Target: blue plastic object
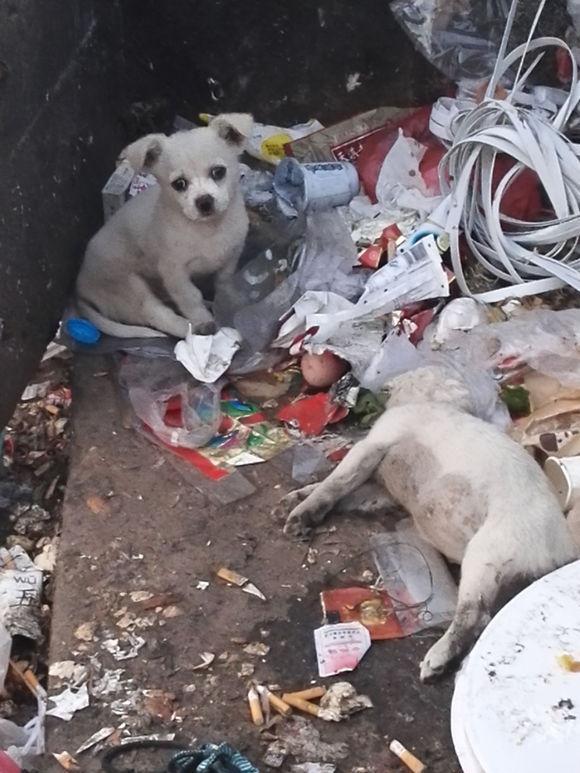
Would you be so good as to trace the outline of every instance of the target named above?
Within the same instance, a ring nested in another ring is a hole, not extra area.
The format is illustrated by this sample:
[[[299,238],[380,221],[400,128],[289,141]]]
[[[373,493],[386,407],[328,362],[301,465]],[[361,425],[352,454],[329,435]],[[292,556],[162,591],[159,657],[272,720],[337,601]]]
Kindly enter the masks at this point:
[[[211,744],[205,744],[195,751],[187,750],[177,753],[170,762],[168,769],[169,773],[219,773],[259,773],[259,771],[249,760],[228,744],[224,743],[219,745]]]
[[[427,236],[432,235],[436,238],[442,231],[442,229],[437,229],[433,228],[429,230],[424,229],[420,229],[410,235],[408,238],[409,245],[412,246]]]
[[[66,331],[73,340],[86,345],[93,345],[98,342],[102,334],[100,330],[88,320],[83,318],[71,318],[66,321],[65,326]]]

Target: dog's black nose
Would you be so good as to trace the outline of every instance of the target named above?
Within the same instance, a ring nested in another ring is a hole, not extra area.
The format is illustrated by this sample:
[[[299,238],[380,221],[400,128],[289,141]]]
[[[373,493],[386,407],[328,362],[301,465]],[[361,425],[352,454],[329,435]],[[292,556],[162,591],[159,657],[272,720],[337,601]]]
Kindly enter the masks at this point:
[[[201,214],[205,216],[209,215],[213,212],[214,208],[214,199],[211,195],[207,194],[196,198],[195,202],[197,207]]]

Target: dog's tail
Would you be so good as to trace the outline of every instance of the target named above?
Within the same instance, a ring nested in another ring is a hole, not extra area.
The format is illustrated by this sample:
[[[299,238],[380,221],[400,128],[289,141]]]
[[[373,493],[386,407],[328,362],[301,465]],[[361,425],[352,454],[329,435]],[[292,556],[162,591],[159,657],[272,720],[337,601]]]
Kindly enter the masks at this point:
[[[124,338],[144,338],[167,337],[165,333],[155,330],[151,328],[125,324],[111,320],[100,313],[92,304],[77,297],[76,304],[80,312],[102,332],[113,337]]]

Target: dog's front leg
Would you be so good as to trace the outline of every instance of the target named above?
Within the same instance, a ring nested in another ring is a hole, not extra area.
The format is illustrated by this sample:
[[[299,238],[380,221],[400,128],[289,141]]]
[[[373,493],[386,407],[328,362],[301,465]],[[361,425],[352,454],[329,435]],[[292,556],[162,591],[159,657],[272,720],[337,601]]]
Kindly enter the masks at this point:
[[[194,334],[209,334],[215,332],[216,326],[212,315],[205,305],[202,294],[192,281],[186,271],[175,270],[164,277],[165,287],[171,298],[183,315],[190,323]]]
[[[311,488],[307,497],[290,512],[284,528],[285,533],[293,536],[302,537],[307,536],[311,527],[320,524],[335,504],[344,497],[359,487],[370,477],[385,455],[385,447],[383,443],[367,438],[354,446],[331,474],[323,481]],[[299,496],[301,492],[293,492],[289,496]]]

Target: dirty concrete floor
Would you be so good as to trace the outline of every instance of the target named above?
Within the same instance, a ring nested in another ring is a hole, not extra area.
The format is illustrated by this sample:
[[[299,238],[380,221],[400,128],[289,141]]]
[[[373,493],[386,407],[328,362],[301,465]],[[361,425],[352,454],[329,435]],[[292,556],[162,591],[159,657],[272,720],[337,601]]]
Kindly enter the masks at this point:
[[[228,741],[245,752],[260,769],[267,740],[250,724],[245,696],[248,678],[239,675],[242,663],[253,662],[257,681],[280,684],[285,690],[299,689],[318,679],[312,633],[322,620],[318,595],[322,588],[355,582],[364,569],[374,569],[368,549],[369,535],[391,525],[384,521],[332,517],[327,524],[337,530],[316,536],[317,562],[311,565],[305,561],[306,547],[286,539],[271,514],[274,504],[292,486],[287,459],[247,468],[245,475],[256,485],[256,493],[234,504],[219,506],[206,495],[212,483],[187,470],[184,477],[163,451],[123,425],[109,360],[82,357],[77,363],[74,390],[74,439],[69,483],[65,502],[52,631],[51,662],[70,659],[89,665],[92,655],[106,669],[123,669],[123,686],[75,715],[69,723],[49,718],[49,752],[75,751],[85,739],[100,728],[128,723],[133,735],[174,731],[180,740]],[[426,687],[418,681],[418,663],[438,634],[434,632],[398,641],[375,642],[359,668],[346,678],[372,698],[375,707],[335,726],[313,719],[326,742],[347,741],[350,756],[337,764],[341,773],[362,769],[369,772],[406,770],[387,749],[385,738],[395,737],[417,753],[435,773],[459,772],[448,731],[452,680]],[[102,641],[114,634],[122,607],[135,612],[127,594],[140,590],[160,593],[171,591],[182,598],[177,604],[183,615],[168,618],[153,610],[151,627],[135,631],[147,641],[136,658],[118,662],[102,648]],[[174,705],[157,705],[158,718],[139,708],[123,718],[112,712],[111,704],[136,690],[161,690],[175,695]],[[268,596],[266,603],[218,580],[214,571],[224,564],[246,575]],[[243,652],[241,641],[262,641],[271,648],[266,657],[252,657]],[[79,625],[88,622],[97,622],[93,641],[81,642],[73,635]],[[88,752],[80,756],[81,771],[101,771],[100,760]],[[194,670],[202,652],[216,653],[215,663],[208,670]],[[61,771],[48,755],[41,771]],[[197,589],[198,580],[210,581],[207,590]],[[287,771],[293,759],[288,759],[280,770]],[[168,718],[173,707],[179,717]],[[136,770],[151,769],[142,762]]]

